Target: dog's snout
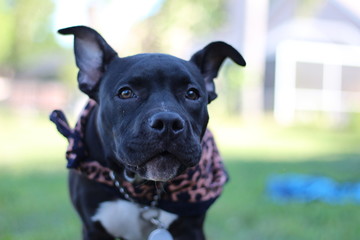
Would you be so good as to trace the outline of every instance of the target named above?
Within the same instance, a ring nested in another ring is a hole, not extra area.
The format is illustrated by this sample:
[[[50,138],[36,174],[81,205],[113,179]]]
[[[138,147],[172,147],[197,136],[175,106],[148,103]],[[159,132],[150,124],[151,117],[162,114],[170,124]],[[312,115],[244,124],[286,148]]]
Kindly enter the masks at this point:
[[[183,120],[179,114],[172,112],[161,112],[153,115],[150,119],[149,124],[151,131],[154,131],[161,134],[166,133],[173,134],[175,135],[180,133],[184,130],[185,124],[184,120]]]

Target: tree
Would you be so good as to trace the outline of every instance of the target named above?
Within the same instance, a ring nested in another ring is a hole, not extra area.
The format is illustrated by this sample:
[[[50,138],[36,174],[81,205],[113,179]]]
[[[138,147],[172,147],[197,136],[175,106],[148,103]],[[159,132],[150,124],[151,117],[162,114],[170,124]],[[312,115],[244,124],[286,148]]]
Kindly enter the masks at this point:
[[[226,0],[184,0],[180,1],[176,0],[168,0],[163,3],[163,5],[157,14],[145,20],[135,28],[135,34],[141,36],[137,39],[142,39],[140,51],[146,52],[150,51],[167,52],[171,51],[173,53],[178,49],[184,49],[184,46],[178,46],[181,45],[185,45],[194,38],[198,38],[211,33],[222,25],[225,18],[225,4]]]
[[[0,0],[0,34],[1,38],[0,45],[0,72],[12,71],[16,74],[23,69],[26,64],[31,61],[37,56],[41,54],[57,47],[54,40],[51,27],[51,16],[54,6],[51,0]]]

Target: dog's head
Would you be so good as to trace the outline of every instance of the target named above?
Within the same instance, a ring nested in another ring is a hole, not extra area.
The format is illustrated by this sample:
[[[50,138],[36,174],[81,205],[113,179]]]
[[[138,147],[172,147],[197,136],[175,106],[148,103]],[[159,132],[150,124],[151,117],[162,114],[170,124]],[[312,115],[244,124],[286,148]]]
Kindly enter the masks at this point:
[[[78,77],[79,89],[98,102],[97,129],[107,156],[112,164],[119,165],[143,178],[156,181],[166,181],[178,175],[187,168],[195,165],[199,162],[201,155],[201,140],[207,127],[208,119],[207,104],[216,98],[214,80],[223,61],[228,57],[238,64],[245,67],[245,62],[242,56],[231,46],[223,42],[213,42],[194,54],[188,62],[170,55],[160,54],[142,54],[121,58],[117,54],[95,30],[82,26],[78,26],[59,30],[60,34],[71,34],[75,36],[74,43],[76,63],[79,69]]]

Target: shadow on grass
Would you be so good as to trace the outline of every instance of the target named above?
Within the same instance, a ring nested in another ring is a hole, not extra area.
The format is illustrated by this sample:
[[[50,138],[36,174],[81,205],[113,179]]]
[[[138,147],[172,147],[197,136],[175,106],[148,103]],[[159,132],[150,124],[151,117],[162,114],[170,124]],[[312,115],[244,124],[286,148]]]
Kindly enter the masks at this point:
[[[339,181],[358,181],[360,177],[358,155],[348,155],[326,157],[327,162],[322,158],[307,159],[303,162],[264,162],[257,159],[249,159],[245,161],[239,161],[234,157],[227,157],[225,163],[231,178],[222,196],[209,211],[206,226],[207,235],[209,240],[225,239],[230,240],[267,239],[285,240],[297,239],[301,240],[308,239],[339,239],[356,240],[360,234],[360,229],[357,225],[360,221],[360,210],[359,206],[349,204],[345,205],[331,205],[319,202],[304,204],[294,203],[281,205],[270,201],[265,194],[265,186],[267,178],[272,174],[289,172],[322,175],[331,177]],[[5,240],[25,239],[30,240],[53,239],[80,239],[80,222],[70,203],[67,191],[66,170],[33,170],[17,172],[11,170],[1,169],[0,174],[0,239]]]

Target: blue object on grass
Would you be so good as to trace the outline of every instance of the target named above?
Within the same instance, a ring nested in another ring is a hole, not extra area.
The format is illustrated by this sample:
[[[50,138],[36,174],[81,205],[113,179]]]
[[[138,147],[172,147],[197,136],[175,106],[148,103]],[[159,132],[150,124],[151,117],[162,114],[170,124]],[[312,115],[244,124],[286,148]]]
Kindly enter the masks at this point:
[[[327,177],[319,176],[314,176],[299,174],[284,174],[280,175],[274,175],[269,178],[267,184],[267,193],[273,201],[281,203],[296,202],[303,202],[320,201],[333,204],[350,203],[355,203],[360,204],[360,182],[354,183],[339,183]]]

